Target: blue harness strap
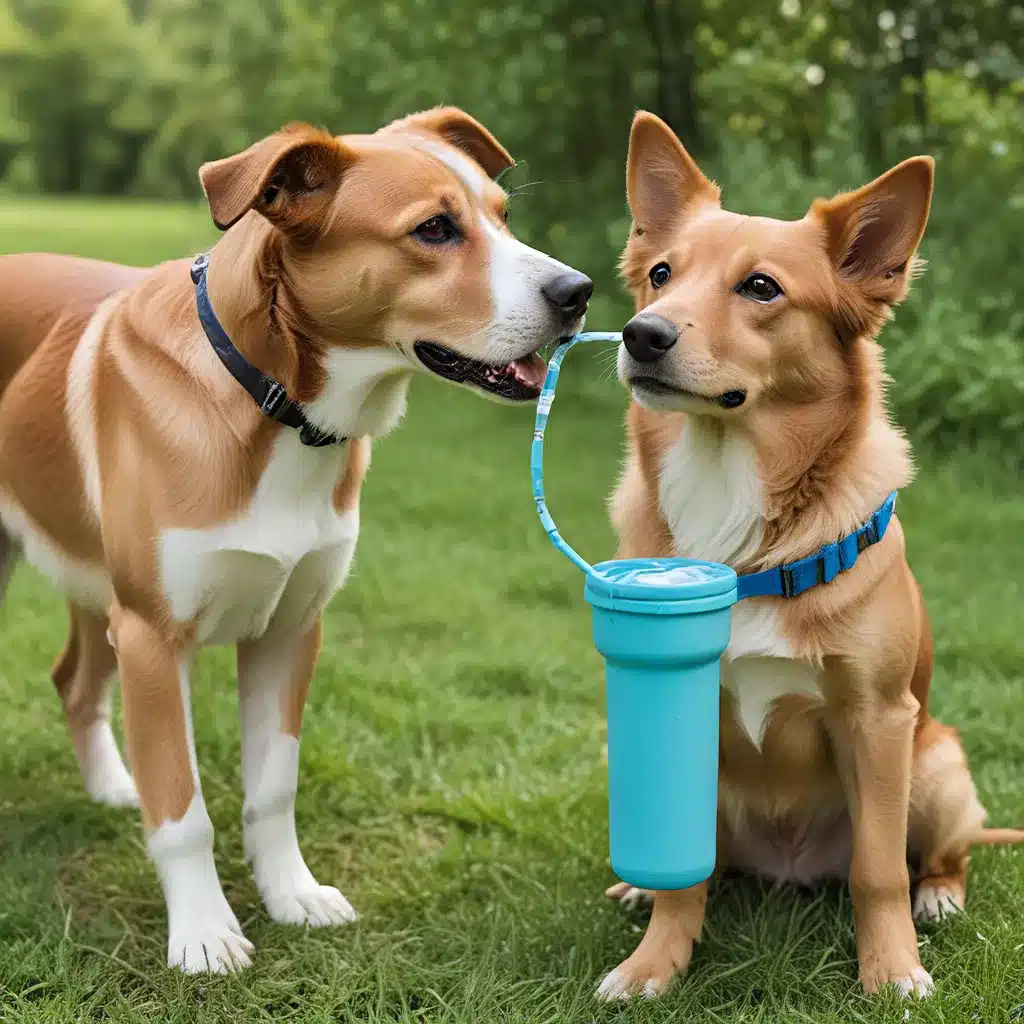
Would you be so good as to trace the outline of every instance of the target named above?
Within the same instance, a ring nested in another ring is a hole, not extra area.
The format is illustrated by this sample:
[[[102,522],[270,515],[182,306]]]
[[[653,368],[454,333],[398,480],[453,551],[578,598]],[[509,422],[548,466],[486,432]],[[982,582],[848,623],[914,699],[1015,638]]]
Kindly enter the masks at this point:
[[[893,491],[881,506],[862,527],[837,542],[823,546],[816,554],[786,565],[738,577],[738,600],[750,597],[769,596],[794,597],[820,584],[831,582],[838,574],[852,568],[861,552],[882,539],[892,517],[898,492]]]

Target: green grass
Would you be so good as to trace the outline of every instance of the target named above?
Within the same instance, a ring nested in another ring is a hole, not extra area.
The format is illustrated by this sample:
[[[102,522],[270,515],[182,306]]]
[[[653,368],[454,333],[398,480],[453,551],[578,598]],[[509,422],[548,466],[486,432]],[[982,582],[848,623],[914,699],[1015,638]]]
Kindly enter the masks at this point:
[[[623,913],[600,897],[612,877],[607,864],[601,668],[592,646],[579,575],[550,548],[535,519],[526,468],[532,416],[418,380],[405,426],[378,445],[365,491],[362,536],[353,577],[327,611],[324,652],[307,709],[297,814],[302,844],[315,875],[341,888],[363,914],[349,929],[307,932],[268,923],[241,855],[237,715],[229,651],[203,654],[193,683],[197,742],[224,889],[258,951],[255,966],[241,976],[202,980],[166,971],[164,909],[134,813],[96,808],[85,798],[47,670],[63,641],[64,615],[59,597],[30,570],[19,570],[0,616],[0,685],[6,734],[0,746],[0,1020],[541,1022],[654,1021],[901,1021],[905,1016],[894,995],[871,1001],[857,992],[851,904],[840,886],[812,895],[740,881],[718,886],[690,976],[657,1002],[605,1008],[591,998],[596,979],[632,951],[646,923],[643,913]],[[962,731],[983,798],[998,824],[1021,821],[1024,764],[1021,589],[1024,500],[994,462],[966,454],[929,459],[899,505],[914,564],[929,600],[937,637],[934,710]],[[933,1000],[910,1008],[911,1021],[1003,1023],[1024,997],[1024,851],[984,850],[972,864],[969,914],[921,933],[922,957],[939,984]],[[595,559],[613,550],[603,506],[621,453],[620,400],[613,385],[579,380],[594,367],[584,359],[571,366],[548,444],[551,506],[567,537]],[[62,248],[141,262],[198,249],[210,235],[193,207],[0,203],[0,248]]]

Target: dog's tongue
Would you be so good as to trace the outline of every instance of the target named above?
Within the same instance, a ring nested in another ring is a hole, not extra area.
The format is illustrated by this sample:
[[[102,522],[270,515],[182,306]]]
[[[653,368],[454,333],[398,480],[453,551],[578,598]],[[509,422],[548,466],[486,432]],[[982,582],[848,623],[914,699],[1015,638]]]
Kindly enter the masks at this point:
[[[547,366],[543,359],[536,353],[530,356],[514,361],[510,364],[517,379],[521,383],[529,387],[540,390],[546,377]]]

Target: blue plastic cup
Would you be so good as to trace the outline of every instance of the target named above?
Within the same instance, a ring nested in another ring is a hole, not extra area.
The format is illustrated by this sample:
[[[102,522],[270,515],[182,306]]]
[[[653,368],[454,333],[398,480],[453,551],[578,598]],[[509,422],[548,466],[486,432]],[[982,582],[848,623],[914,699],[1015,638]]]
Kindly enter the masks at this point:
[[[618,877],[638,887],[660,890],[689,888],[709,878],[715,867],[718,782],[720,659],[729,642],[731,608],[737,597],[735,572],[725,565],[681,559],[634,559],[599,563],[586,578],[585,598],[593,607],[593,639],[606,664],[610,843],[612,868]]]
[[[543,440],[562,362],[569,349],[581,342],[620,342],[621,334],[588,332],[563,342],[552,356],[538,405],[531,457],[532,484],[539,518],[552,543],[586,574],[585,598],[593,607],[593,639],[606,664],[611,865],[619,877],[635,886],[658,890],[689,888],[709,878],[716,858],[720,677],[720,659],[728,644],[732,604],[737,600],[737,576],[727,565],[683,559],[640,559],[608,561],[592,566],[562,538],[546,504],[543,480]]]

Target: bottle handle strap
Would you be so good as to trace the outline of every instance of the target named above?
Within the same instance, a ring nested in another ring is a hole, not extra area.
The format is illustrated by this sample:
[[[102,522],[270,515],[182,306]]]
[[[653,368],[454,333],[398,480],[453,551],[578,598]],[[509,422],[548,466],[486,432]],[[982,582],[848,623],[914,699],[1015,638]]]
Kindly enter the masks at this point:
[[[621,342],[621,334],[616,332],[585,332],[568,339],[559,344],[549,361],[546,377],[538,400],[530,463],[533,494],[541,524],[553,545],[588,575],[594,572],[593,567],[563,539],[547,507],[543,481],[543,444],[548,419],[553,402],[562,363],[569,350],[579,343],[600,342]]]

